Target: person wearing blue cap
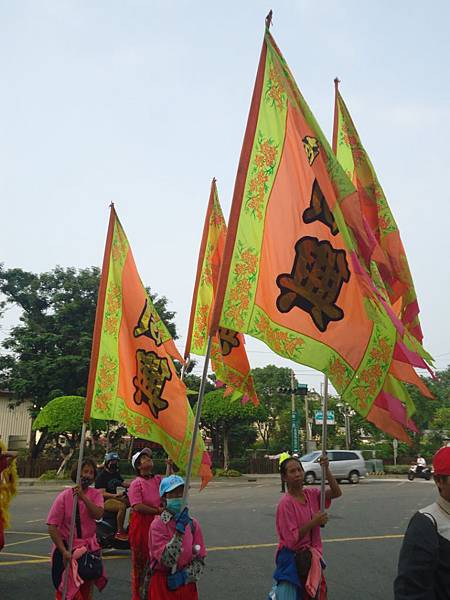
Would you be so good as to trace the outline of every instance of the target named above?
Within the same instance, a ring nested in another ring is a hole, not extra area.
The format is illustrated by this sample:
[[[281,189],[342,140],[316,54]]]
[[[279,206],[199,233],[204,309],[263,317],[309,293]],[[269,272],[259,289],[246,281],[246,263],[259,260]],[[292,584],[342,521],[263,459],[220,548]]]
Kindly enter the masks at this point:
[[[159,491],[164,505],[161,515],[156,517],[150,526],[149,540],[150,563],[152,570],[152,576],[150,582],[149,597],[153,600],[198,600],[197,582],[204,569],[204,559],[206,555],[206,550],[200,525],[196,519],[190,517],[188,507],[183,505],[184,479],[177,475],[172,475],[161,480]]]

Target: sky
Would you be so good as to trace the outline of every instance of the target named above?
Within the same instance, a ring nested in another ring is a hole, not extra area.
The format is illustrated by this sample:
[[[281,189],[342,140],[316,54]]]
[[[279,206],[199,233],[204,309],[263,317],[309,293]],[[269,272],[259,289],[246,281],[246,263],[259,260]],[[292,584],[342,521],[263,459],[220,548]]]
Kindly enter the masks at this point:
[[[402,235],[419,301],[426,348],[436,358],[436,367],[443,370],[450,362],[448,305],[450,292],[449,190],[450,80],[448,76],[450,3],[437,0],[430,4],[412,0],[365,2],[349,0],[310,2],[300,0],[227,2],[144,0],[0,0],[0,206],[1,212],[0,263],[39,273],[61,266],[85,267],[102,264],[109,205],[112,200],[129,239],[142,280],[159,294],[167,296],[176,315],[180,350],[184,345],[198,253],[211,179],[215,176],[224,213],[228,215],[264,30],[264,18],[270,8],[274,11],[272,32],[303,94],[326,135],[331,139],[335,75],[341,79],[340,89],[381,182]],[[293,367],[298,379],[319,390],[321,375],[274,355],[263,343],[246,339],[252,367],[270,364]],[[11,309],[0,324],[3,337],[17,321],[18,312]]]

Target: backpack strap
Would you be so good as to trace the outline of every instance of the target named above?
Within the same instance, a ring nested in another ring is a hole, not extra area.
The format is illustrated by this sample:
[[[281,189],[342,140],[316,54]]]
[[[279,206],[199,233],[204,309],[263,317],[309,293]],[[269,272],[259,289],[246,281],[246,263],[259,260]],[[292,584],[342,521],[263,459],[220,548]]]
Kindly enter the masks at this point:
[[[77,498],[76,505],[76,510],[75,521],[78,539],[82,539],[82,535],[81,522],[79,508],[78,500]]]

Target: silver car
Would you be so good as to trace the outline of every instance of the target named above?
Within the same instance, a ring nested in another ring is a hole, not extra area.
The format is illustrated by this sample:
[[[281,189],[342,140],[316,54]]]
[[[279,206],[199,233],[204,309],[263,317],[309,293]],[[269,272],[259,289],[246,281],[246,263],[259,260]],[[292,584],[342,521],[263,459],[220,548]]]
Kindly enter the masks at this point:
[[[361,452],[354,450],[327,450],[330,465],[330,469],[337,481],[344,480],[348,480],[353,484],[359,483],[359,479],[367,474],[365,462]],[[319,461],[321,455],[321,451],[314,451],[300,457],[305,473],[305,478],[304,480],[306,484],[312,484],[321,479],[321,468]]]

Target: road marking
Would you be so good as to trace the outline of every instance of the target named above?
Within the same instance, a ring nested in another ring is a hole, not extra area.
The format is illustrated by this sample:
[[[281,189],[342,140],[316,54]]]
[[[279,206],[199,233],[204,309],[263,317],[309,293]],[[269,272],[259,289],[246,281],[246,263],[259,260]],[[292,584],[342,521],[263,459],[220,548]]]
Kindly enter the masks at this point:
[[[46,532],[41,532],[37,531],[33,532],[22,531],[18,531],[8,530],[10,529],[6,530],[6,535],[11,534],[31,535],[34,536],[38,534],[43,534]]]
[[[29,543],[46,539],[48,540],[49,538],[48,534],[43,536],[37,537],[33,539],[29,539],[16,542],[9,543],[4,546],[5,548],[17,545]]]
[[[24,522],[27,523],[34,523],[46,521],[45,520],[44,518],[39,518],[41,519],[29,520]]]
[[[389,539],[400,539],[405,536],[402,534],[384,534],[386,535],[332,538],[322,539],[323,543],[353,542],[356,541],[369,541]],[[50,558],[46,556],[6,552],[2,552],[2,556],[15,556],[30,557],[30,560],[0,561],[0,566],[10,566],[20,564],[34,564],[50,562]],[[230,546],[217,546],[207,548],[207,552],[225,551],[246,550],[265,548],[271,548],[279,545],[276,543],[263,543],[259,544],[238,545]],[[129,559],[129,554],[124,555],[111,556],[103,555],[104,560],[112,560]],[[39,539],[47,539],[47,536],[44,537],[25,541],[36,541]],[[15,544],[26,543],[24,542],[16,542]],[[14,545],[14,543],[7,545],[9,546]]]
[[[44,555],[37,555],[33,554],[23,553],[5,552],[3,550],[1,556],[18,556],[30,558],[44,559]],[[46,559],[49,559],[48,555]]]
[[[350,537],[344,538],[330,538],[321,540],[324,543],[348,542],[353,541],[367,541],[387,539],[399,539],[405,536],[402,534],[385,534],[387,535],[373,536]],[[275,547],[279,545],[276,543],[264,543],[262,544],[254,544],[234,546],[219,546],[207,548],[207,552],[222,551],[251,549]]]

